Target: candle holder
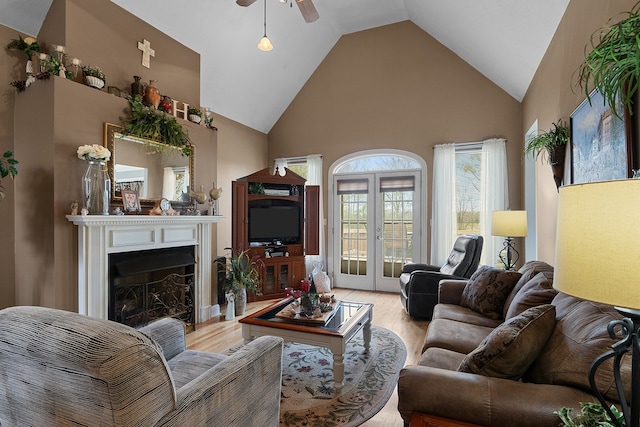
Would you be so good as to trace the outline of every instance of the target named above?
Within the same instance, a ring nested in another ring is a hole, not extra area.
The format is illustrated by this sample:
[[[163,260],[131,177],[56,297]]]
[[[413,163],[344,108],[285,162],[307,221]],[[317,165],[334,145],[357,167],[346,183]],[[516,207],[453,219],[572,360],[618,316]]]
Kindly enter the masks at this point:
[[[62,64],[64,59],[65,53],[66,51],[65,46],[61,45],[52,45],[53,47],[53,52],[52,50],[51,55],[58,63]]]
[[[81,63],[80,59],[76,58],[72,58],[71,61],[71,65],[73,76],[73,80],[77,82],[82,82],[82,76],[81,69],[80,65]]]
[[[38,56],[38,70],[41,74],[42,73],[49,71],[48,69],[49,63],[49,55],[45,53],[39,53]]]

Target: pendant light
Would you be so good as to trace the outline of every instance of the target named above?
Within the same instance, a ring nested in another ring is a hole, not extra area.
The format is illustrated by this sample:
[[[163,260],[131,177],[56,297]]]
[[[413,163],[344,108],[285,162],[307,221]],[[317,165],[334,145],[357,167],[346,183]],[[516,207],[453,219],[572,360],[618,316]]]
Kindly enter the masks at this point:
[[[263,51],[270,51],[274,48],[272,44],[268,38],[266,32],[266,0],[264,0],[264,35],[263,37],[258,44],[258,48]]]

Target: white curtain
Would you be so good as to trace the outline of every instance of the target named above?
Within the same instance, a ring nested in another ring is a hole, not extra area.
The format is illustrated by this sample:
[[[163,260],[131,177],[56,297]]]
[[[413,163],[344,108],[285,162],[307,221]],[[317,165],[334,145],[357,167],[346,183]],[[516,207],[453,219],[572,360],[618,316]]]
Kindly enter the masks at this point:
[[[164,167],[163,174],[162,197],[166,198],[169,200],[175,200],[176,184],[176,180],[174,172],[172,167]]]
[[[307,273],[309,274],[313,269],[314,262],[318,262],[322,263],[324,272],[327,267],[325,252],[324,213],[323,204],[323,157],[320,155],[309,155],[307,158],[307,165],[308,169],[307,184],[310,185],[318,185],[320,197],[319,204],[319,255],[307,255],[305,259],[306,263]]]
[[[492,210],[505,210],[509,207],[508,190],[508,178],[506,152],[506,139],[491,139],[482,142],[481,173],[480,231],[484,238],[484,244],[480,263],[495,266],[498,260],[498,253],[502,248],[504,238],[491,236],[491,226]]]
[[[455,178],[456,174],[455,167],[455,144],[442,144],[434,147],[433,187],[432,196],[432,222],[431,245],[431,265],[443,265],[452,249],[455,240],[457,227],[455,199]]]

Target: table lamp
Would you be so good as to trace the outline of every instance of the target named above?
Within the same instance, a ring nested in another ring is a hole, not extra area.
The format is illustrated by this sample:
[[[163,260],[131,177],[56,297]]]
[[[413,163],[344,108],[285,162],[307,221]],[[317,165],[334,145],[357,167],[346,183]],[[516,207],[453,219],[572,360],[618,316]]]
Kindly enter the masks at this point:
[[[525,210],[505,210],[501,211],[492,211],[492,235],[505,237],[504,245],[503,249],[499,252],[499,258],[504,265],[506,270],[514,270],[519,257],[519,252],[515,249],[513,239],[515,237],[523,237],[527,236],[527,215]]]
[[[606,359],[614,358],[614,376],[622,409],[627,426],[640,426],[640,342],[637,329],[640,325],[640,287],[634,273],[640,266],[640,226],[638,218],[640,211],[640,180],[635,179],[565,186],[560,188],[557,222],[557,235],[554,277],[554,288],[561,292],[583,299],[613,305],[626,319],[609,322],[608,331],[612,339],[620,339],[612,348],[594,361],[589,376],[592,390],[613,421],[617,425],[606,401],[595,385],[595,375],[598,368]],[[632,378],[630,407],[624,393],[621,382],[619,360],[630,350],[632,358]]]

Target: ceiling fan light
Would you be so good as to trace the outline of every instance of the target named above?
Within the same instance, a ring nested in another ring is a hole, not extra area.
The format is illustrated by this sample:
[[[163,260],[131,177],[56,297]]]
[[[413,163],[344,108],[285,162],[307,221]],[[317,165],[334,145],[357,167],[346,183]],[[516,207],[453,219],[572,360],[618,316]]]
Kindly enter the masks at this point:
[[[266,32],[267,32],[266,15],[266,0],[264,0],[264,35],[263,37],[258,44],[258,46],[259,50],[264,51],[270,51],[274,48],[272,44],[268,38]]]
[[[260,40],[258,44],[258,48],[262,51],[270,51],[274,48],[272,44],[266,35]]]

